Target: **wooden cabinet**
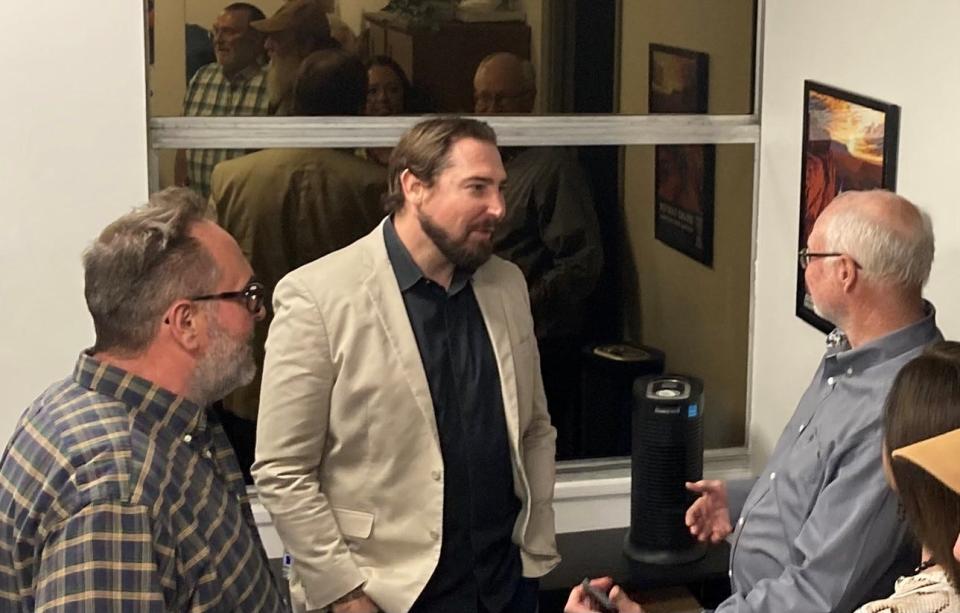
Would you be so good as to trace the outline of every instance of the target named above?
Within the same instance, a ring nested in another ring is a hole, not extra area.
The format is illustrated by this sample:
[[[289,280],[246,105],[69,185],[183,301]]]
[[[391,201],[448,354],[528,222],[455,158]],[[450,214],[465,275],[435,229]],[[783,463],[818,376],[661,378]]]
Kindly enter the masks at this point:
[[[524,22],[444,22],[435,29],[409,26],[406,21],[389,13],[377,12],[363,15],[368,32],[368,51],[370,55],[385,55],[395,60],[406,72],[415,87],[433,103],[435,112],[473,112],[473,76],[477,66],[484,57],[494,52],[505,51],[530,59],[530,27]]]

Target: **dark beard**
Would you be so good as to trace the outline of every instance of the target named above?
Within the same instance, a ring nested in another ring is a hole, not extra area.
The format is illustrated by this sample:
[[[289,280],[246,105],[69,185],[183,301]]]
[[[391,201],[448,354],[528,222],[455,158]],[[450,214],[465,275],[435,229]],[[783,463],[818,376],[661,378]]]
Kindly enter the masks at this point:
[[[422,230],[434,243],[443,255],[457,268],[469,274],[473,273],[491,257],[493,246],[491,241],[472,250],[463,243],[456,243],[446,231],[435,224],[427,217],[418,213],[418,217]]]

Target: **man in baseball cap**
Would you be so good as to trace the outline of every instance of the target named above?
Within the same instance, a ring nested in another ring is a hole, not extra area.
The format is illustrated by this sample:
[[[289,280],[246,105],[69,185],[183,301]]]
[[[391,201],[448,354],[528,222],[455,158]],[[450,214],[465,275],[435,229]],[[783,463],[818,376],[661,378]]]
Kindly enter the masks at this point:
[[[292,110],[292,91],[300,64],[305,57],[318,50],[339,47],[338,43],[331,37],[331,30],[327,15],[327,3],[322,0],[291,0],[282,5],[272,17],[252,22],[250,26],[266,35],[265,48],[270,58],[270,64],[267,75],[267,88],[272,114],[289,115]]]

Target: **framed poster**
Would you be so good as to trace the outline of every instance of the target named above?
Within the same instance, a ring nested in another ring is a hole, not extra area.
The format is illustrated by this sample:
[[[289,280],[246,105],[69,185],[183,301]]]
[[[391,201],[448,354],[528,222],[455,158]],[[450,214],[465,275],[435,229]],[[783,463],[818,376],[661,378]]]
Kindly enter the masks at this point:
[[[882,188],[895,191],[900,107],[813,81],[807,80],[804,84],[804,102],[798,250],[805,247],[815,222],[835,197],[843,191]],[[797,261],[796,315],[825,333],[830,332],[835,325],[815,313],[800,265]]]
[[[711,145],[656,145],[655,150],[655,238],[675,249],[708,266],[712,266],[713,248],[715,146]],[[651,43],[649,54],[649,113],[707,113],[708,75],[708,54]]]

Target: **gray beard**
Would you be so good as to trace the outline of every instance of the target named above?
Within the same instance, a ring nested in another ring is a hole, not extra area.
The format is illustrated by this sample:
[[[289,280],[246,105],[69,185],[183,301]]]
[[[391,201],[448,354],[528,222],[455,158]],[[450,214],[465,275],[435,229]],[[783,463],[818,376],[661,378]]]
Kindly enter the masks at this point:
[[[250,343],[234,339],[214,321],[210,327],[211,342],[205,354],[199,358],[191,380],[188,397],[200,406],[205,407],[222,398],[236,389],[250,383],[256,375],[257,368]]]
[[[271,61],[267,71],[266,80],[267,91],[270,107],[279,111],[277,114],[291,114],[293,92],[301,60],[298,56],[286,56],[284,57],[274,57]]]

